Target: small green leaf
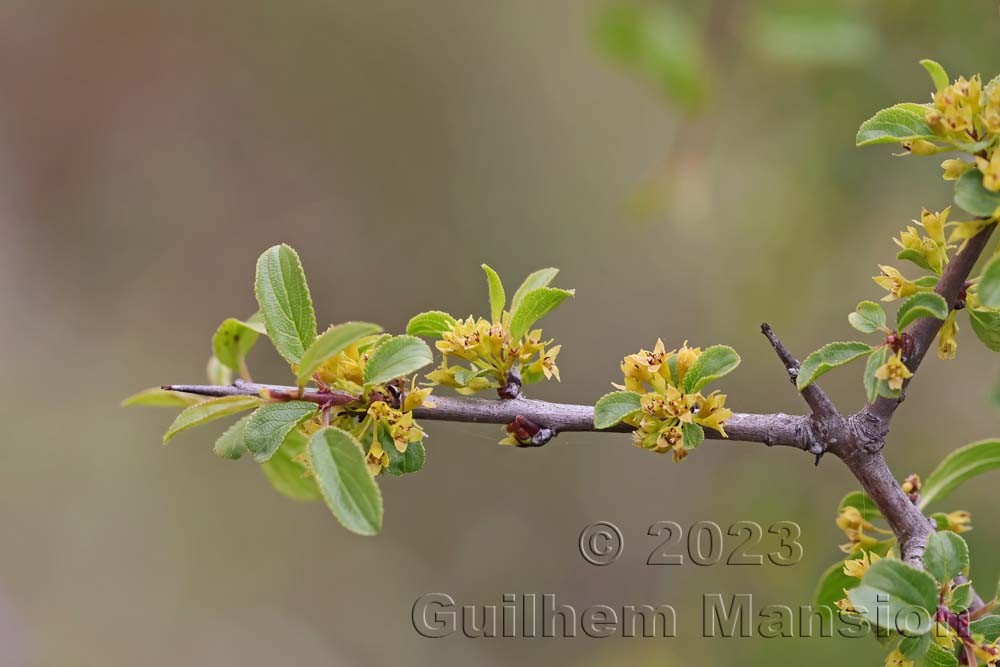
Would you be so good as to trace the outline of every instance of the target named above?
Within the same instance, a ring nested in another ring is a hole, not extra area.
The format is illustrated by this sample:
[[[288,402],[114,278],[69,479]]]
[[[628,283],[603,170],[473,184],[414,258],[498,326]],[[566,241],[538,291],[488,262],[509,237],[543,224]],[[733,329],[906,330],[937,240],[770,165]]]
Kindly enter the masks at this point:
[[[168,429],[163,438],[163,442],[166,443],[179,433],[186,430],[209,422],[224,417],[256,407],[261,404],[261,399],[256,396],[246,396],[238,395],[213,398],[198,403],[187,408],[180,413]]]
[[[937,610],[938,594],[937,584],[931,576],[900,561],[884,559],[872,565],[867,571],[858,587],[848,591],[848,597],[853,607],[872,624],[894,631],[904,631],[911,636],[928,632],[933,626],[933,610]],[[897,618],[900,624],[897,628]]]
[[[360,535],[375,535],[381,530],[383,513],[382,496],[376,483],[368,471],[365,454],[357,440],[350,433],[334,427],[327,427],[315,433],[309,441],[308,449],[310,461],[318,486],[329,509],[345,528]]]
[[[242,417],[228,428],[216,441],[213,450],[216,455],[222,458],[233,460],[237,460],[241,458],[246,449],[244,440],[244,436],[246,425],[250,418],[250,414]]]
[[[924,290],[933,290],[937,285],[939,281],[938,277],[930,275],[928,276],[922,276],[913,280],[914,283],[920,288]]]
[[[1000,616],[996,615],[986,615],[972,622],[969,629],[972,634],[983,634],[985,642],[991,643],[1000,638]]]
[[[363,377],[365,384],[379,384],[408,375],[431,363],[433,359],[431,351],[425,342],[413,336],[407,335],[393,336],[377,347],[368,360],[363,371]]]
[[[955,533],[950,531],[932,532],[928,537],[926,548],[923,558],[925,570],[942,585],[948,585],[958,574],[968,574],[969,562],[969,551],[965,540]]]
[[[923,66],[930,76],[938,92],[950,85],[950,80],[946,71],[940,64],[933,60],[928,59],[924,59],[918,62]]]
[[[877,371],[885,362],[885,358],[887,351],[885,347],[879,347],[870,354],[867,361],[863,379],[867,400],[870,403],[874,402],[880,393],[879,388],[884,382],[879,380],[875,375]]]
[[[970,214],[981,217],[992,217],[1000,205],[1000,193],[987,190],[982,184],[982,173],[976,169],[972,169],[959,177],[955,184],[954,200],[957,205]]]
[[[349,322],[329,327],[325,332],[317,337],[302,356],[297,375],[297,382],[299,386],[305,385],[312,377],[315,372],[329,359],[364,337],[383,331],[379,325],[361,322]]]
[[[879,111],[860,126],[856,139],[856,146],[889,143],[898,143],[920,139],[927,140],[939,139],[925,121],[925,116],[928,110],[928,106],[912,103],[902,103]]]
[[[915,660],[926,653],[933,637],[931,632],[913,637],[904,637],[900,643],[899,648],[900,652],[905,656],[911,660]]]
[[[897,254],[897,259],[907,260],[915,264],[921,268],[928,271],[934,271],[924,255],[915,249],[909,248],[901,249]]]
[[[253,413],[245,429],[244,439],[247,449],[251,452],[258,463],[262,463],[270,459],[280,446],[288,434],[304,422],[315,415],[318,409],[318,404],[304,401],[290,401],[277,403],[269,403],[262,406]]]
[[[704,430],[700,425],[692,423],[683,423],[681,426],[683,438],[683,445],[684,449],[691,450],[696,448],[704,440],[705,436]]]
[[[268,249],[258,258],[255,283],[255,293],[268,334],[276,349],[289,363],[298,364],[304,353],[316,337],[316,320],[310,293],[298,254],[288,245],[282,244]]]
[[[503,285],[499,276],[493,269],[486,264],[481,264],[482,268],[487,276],[492,322],[499,322],[506,304],[506,297]]]
[[[183,407],[193,405],[205,400],[202,396],[167,390],[157,387],[151,387],[130,396],[121,402],[121,407],[142,406]]]
[[[948,454],[927,478],[922,485],[919,506],[922,509],[934,501],[942,499],[963,482],[975,476],[1000,467],[1000,440],[990,439],[969,444]]]
[[[389,454],[389,464],[386,468],[387,473],[397,476],[417,472],[423,467],[426,459],[426,451],[421,441],[412,442],[408,443],[406,451],[402,453],[398,451],[390,435],[384,426],[378,426],[378,436],[383,450]]]
[[[871,521],[881,519],[882,515],[871,498],[865,493],[861,491],[853,491],[844,496],[840,502],[838,508],[838,512],[848,507],[852,507],[858,510],[858,511],[865,520]]]
[[[245,359],[250,350],[255,344],[259,336],[258,332],[248,324],[235,318],[227,318],[218,328],[213,336],[212,345],[214,354],[221,364],[233,370],[240,372],[245,371]]]
[[[948,530],[950,522],[947,514],[942,512],[938,512],[930,515],[930,520],[934,523],[935,530],[942,531]]]
[[[528,332],[534,323],[560,305],[565,299],[574,295],[574,291],[545,287],[532,290],[524,294],[519,305],[511,312],[510,330],[512,340],[517,341]]]
[[[820,578],[815,595],[815,599],[818,605],[829,606],[832,610],[837,610],[836,602],[845,597],[845,591],[857,587],[861,583],[859,579],[844,574],[843,561],[837,561],[826,570]]]
[[[212,355],[207,363],[206,372],[209,384],[218,385],[229,385],[232,381],[232,374],[231,370],[220,362],[218,358]]]
[[[595,428],[602,429],[610,428],[621,422],[625,418],[641,409],[640,395],[630,391],[616,391],[603,396],[596,402],[594,410],[594,422]]]
[[[531,273],[522,283],[512,297],[510,309],[512,312],[517,309],[526,294],[529,292],[539,288],[547,287],[558,274],[559,269],[553,268],[544,268]]]
[[[411,318],[406,328],[406,333],[414,336],[435,337],[439,337],[444,333],[450,330],[456,322],[455,318],[449,314],[441,311],[428,311],[417,315]]]
[[[872,346],[861,342],[834,342],[826,345],[808,355],[800,366],[796,380],[797,387],[800,391],[804,389],[817,379],[834,368],[844,365],[872,351]]]
[[[953,611],[960,613],[971,607],[974,599],[974,594],[970,582],[967,582],[955,587],[952,593],[949,608]]]
[[[968,308],[971,327],[976,335],[987,348],[993,351],[1000,351],[1000,310],[991,310],[975,308]]]
[[[288,434],[275,454],[267,461],[259,466],[273,488],[287,497],[299,501],[314,501],[323,498],[315,480],[301,461],[301,456],[308,446],[308,437],[299,430],[293,430]]]
[[[897,330],[902,331],[910,324],[919,318],[930,317],[941,320],[947,318],[949,310],[947,303],[939,294],[932,292],[918,292],[907,299],[901,304],[896,314],[897,324]]]
[[[848,317],[850,323],[854,328],[863,333],[873,333],[880,330],[885,326],[887,318],[884,310],[881,305],[871,301],[862,301],[857,306],[855,312],[852,312]]]
[[[919,667],[957,667],[959,663],[956,657],[950,652],[932,641],[927,646],[927,651],[919,663]]]
[[[741,359],[733,348],[723,345],[714,345],[705,349],[684,375],[683,383],[685,393],[696,393],[709,383],[728,374],[740,364]]]
[[[979,298],[981,305],[988,308],[1000,308],[1000,253],[991,259],[983,270],[977,290],[977,294]]]

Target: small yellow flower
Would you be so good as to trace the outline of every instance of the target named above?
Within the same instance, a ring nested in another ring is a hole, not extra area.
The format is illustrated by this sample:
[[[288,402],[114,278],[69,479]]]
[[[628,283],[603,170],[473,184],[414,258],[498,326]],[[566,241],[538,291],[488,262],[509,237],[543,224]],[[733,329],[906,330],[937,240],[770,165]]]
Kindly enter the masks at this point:
[[[561,345],[556,345],[547,351],[539,350],[539,359],[528,367],[528,372],[541,372],[547,380],[555,377],[557,381],[561,381],[558,368],[554,362],[561,349]]]
[[[956,335],[959,329],[956,320],[956,311],[952,310],[939,331],[938,338],[937,355],[939,359],[946,360],[955,358],[957,354],[957,344]]]
[[[886,667],[911,667],[915,664],[913,660],[909,660],[899,649],[894,649],[886,658],[885,663]]]
[[[920,139],[903,142],[903,147],[911,154],[924,156],[936,154],[940,149],[936,145],[928,141]]]
[[[886,301],[892,301],[900,298],[904,298],[916,293],[918,290],[918,286],[904,277],[898,270],[893,267],[885,265],[879,265],[882,275],[873,277],[873,280],[881,287],[890,292],[881,300]]]
[[[894,355],[890,356],[886,363],[877,369],[875,373],[875,377],[880,380],[886,381],[890,389],[894,391],[900,391],[905,380],[912,377],[912,373],[901,360],[901,350]]]
[[[433,389],[432,387],[417,388],[415,383],[417,379],[414,377],[410,390],[406,394],[404,399],[403,410],[407,412],[411,411],[415,408],[424,406],[430,408],[436,407],[432,401],[427,400]]]
[[[971,519],[971,514],[966,511],[954,511],[947,514],[948,525],[947,530],[960,534],[967,532],[972,530]]]
[[[845,575],[856,578],[861,579],[867,571],[871,565],[882,559],[877,553],[869,551],[870,552],[861,551],[861,557],[857,559],[853,559],[845,560],[843,570]]]
[[[943,171],[943,176],[944,180],[953,181],[958,179],[961,175],[974,168],[973,164],[967,161],[959,159],[950,159],[944,160],[941,164]]]
[[[982,157],[976,157],[976,163],[977,167],[983,176],[983,187],[993,192],[1000,192],[1000,150],[995,150],[989,160]]]
[[[844,553],[858,553],[864,550],[870,550],[879,543],[879,539],[867,533],[869,532],[890,533],[878,528],[864,518],[856,508],[848,506],[842,509],[836,520],[837,527],[844,532],[849,541],[839,547]]]
[[[727,396],[717,391],[713,391],[708,397],[703,398],[697,412],[694,417],[694,422],[702,426],[713,429],[720,433],[723,437],[727,437],[724,428],[724,424],[733,414],[731,410],[724,407]]]
[[[696,396],[683,394],[682,392],[672,385],[668,385],[666,389],[665,400],[665,410],[668,416],[675,418],[684,423],[692,423],[694,416],[692,412],[692,407],[696,400]]]
[[[844,590],[845,597],[839,600],[835,603],[839,610],[845,613],[857,613],[857,611],[850,602],[846,596],[848,591],[845,588]]]

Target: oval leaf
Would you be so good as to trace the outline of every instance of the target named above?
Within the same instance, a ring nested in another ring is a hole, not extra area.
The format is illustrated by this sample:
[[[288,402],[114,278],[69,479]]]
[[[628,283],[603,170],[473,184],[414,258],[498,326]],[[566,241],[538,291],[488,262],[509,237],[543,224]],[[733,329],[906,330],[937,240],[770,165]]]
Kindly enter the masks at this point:
[[[183,431],[209,422],[217,419],[259,406],[261,402],[260,397],[238,395],[213,398],[200,402],[187,408],[180,413],[168,429],[163,438],[163,442],[166,443],[179,433]]]
[[[304,353],[316,337],[316,320],[312,302],[302,266],[297,253],[290,246],[283,244],[268,249],[258,258],[255,283],[255,293],[268,335],[279,353],[290,363],[299,364]]]
[[[989,308],[1000,308],[1000,255],[995,255],[989,262],[982,272],[980,282],[977,289],[977,294],[982,305]]]
[[[943,297],[933,292],[920,292],[911,296],[901,304],[896,314],[897,328],[900,332],[917,319],[927,317],[943,320],[948,316],[949,308]]]
[[[245,430],[244,439],[247,448],[253,455],[258,464],[269,460],[279,448],[287,435],[303,422],[315,415],[318,409],[317,404],[304,401],[291,401],[287,402],[265,404],[256,410],[251,416]]]
[[[167,390],[157,387],[152,387],[139,392],[121,401],[121,407],[140,406],[184,407],[196,404],[206,399],[202,396]]]
[[[968,574],[969,564],[969,549],[964,539],[954,532],[945,531],[931,533],[928,538],[923,559],[925,570],[942,585],[950,584],[955,577],[960,574]]]
[[[927,643],[927,651],[924,655],[919,663],[920,667],[958,667],[958,661],[952,652],[943,648],[934,642]]]
[[[260,465],[261,470],[274,489],[289,498],[299,501],[314,501],[323,498],[315,479],[299,458],[308,446],[308,437],[296,429],[288,434],[277,452],[267,461]]]
[[[969,629],[972,634],[980,634],[984,635],[985,641],[990,644],[1000,638],[1000,616],[994,615],[987,615],[972,622]]]
[[[548,286],[557,275],[560,270],[555,268],[544,268],[531,273],[522,283],[512,297],[510,308],[512,312],[517,309],[524,297],[527,293],[536,289]]]
[[[993,469],[1000,467],[1000,440],[993,439],[976,442],[951,452],[927,477],[922,487],[919,505],[922,509],[934,501],[942,499],[964,481]]]
[[[874,625],[895,631],[908,630],[907,634],[924,634],[933,627],[933,611],[937,610],[938,594],[937,584],[931,576],[900,561],[883,559],[871,566],[865,574],[859,586],[848,591],[848,597],[853,607],[865,618]],[[897,627],[897,618],[900,624],[907,623],[911,625]]]
[[[871,346],[861,342],[836,342],[828,344],[808,355],[801,364],[796,379],[797,388],[801,391],[821,376],[834,368],[844,365],[872,351]]]
[[[251,415],[246,415],[233,424],[217,439],[213,448],[214,453],[219,457],[234,460],[240,459],[246,450],[244,439],[245,427]]]
[[[244,369],[246,355],[255,344],[259,336],[258,332],[248,324],[235,318],[227,318],[218,328],[213,336],[212,344],[214,356],[225,366],[233,370],[240,371]]]
[[[695,393],[712,381],[728,374],[738,366],[741,360],[739,356],[733,348],[723,345],[714,345],[705,349],[684,375],[684,393]]]
[[[992,217],[1000,205],[1000,193],[989,191],[982,185],[982,174],[976,169],[972,169],[957,179],[955,186],[954,200],[957,205],[970,214],[981,217]]]
[[[382,527],[383,507],[381,493],[373,478],[368,472],[365,455],[360,445],[352,435],[338,428],[328,427],[315,433],[310,440],[308,447],[309,457],[316,481],[325,502],[338,521],[348,530],[361,535],[373,535],[378,533]]]
[[[971,327],[976,335],[987,348],[993,351],[1000,351],[1000,310],[990,310],[975,308],[969,308],[969,314]]]
[[[879,111],[871,118],[864,122],[859,128],[856,139],[856,146],[887,143],[898,143],[920,139],[929,140],[934,140],[938,138],[930,127],[926,124],[925,118],[928,108],[924,105],[912,103],[902,103]]]
[[[863,333],[873,333],[880,330],[885,326],[887,318],[886,314],[881,305],[871,301],[862,301],[857,306],[855,312],[850,313],[848,317],[850,323],[854,328]]]
[[[316,338],[302,356],[297,375],[297,382],[300,387],[310,380],[312,376],[326,361],[362,338],[381,332],[382,328],[378,325],[361,322],[350,322],[329,327],[325,332]]]
[[[523,295],[520,304],[511,312],[510,329],[510,334],[513,340],[517,341],[528,332],[534,323],[560,305],[565,299],[574,295],[574,291],[546,287],[532,290]]]
[[[500,278],[496,272],[486,264],[481,265],[487,277],[492,322],[499,322],[506,304],[506,295]]]
[[[930,76],[938,92],[949,86],[950,81],[946,71],[940,64],[935,61],[929,59],[925,59],[918,62],[923,66]]]
[[[435,337],[439,337],[444,333],[450,330],[456,322],[455,318],[449,314],[441,311],[428,311],[417,315],[410,319],[406,328],[406,333],[414,336]]]
[[[410,374],[431,363],[433,359],[430,348],[420,339],[410,335],[394,336],[380,344],[368,360],[363,371],[363,379],[366,384],[380,384]]]
[[[625,418],[641,409],[640,395],[630,391],[617,391],[604,395],[596,402],[594,410],[594,424],[596,428],[601,429],[609,428],[619,423]]]

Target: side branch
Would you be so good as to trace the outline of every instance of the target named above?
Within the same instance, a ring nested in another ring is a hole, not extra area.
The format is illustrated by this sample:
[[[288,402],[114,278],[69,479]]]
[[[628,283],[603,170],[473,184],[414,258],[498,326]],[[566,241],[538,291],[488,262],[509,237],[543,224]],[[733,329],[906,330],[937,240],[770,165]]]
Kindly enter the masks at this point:
[[[813,383],[801,391],[803,397],[815,415],[821,419],[840,419],[841,415],[832,401],[817,384]],[[771,344],[785,368],[793,385],[796,385],[800,364],[797,360],[778,338],[768,323],[762,323],[761,331]]]

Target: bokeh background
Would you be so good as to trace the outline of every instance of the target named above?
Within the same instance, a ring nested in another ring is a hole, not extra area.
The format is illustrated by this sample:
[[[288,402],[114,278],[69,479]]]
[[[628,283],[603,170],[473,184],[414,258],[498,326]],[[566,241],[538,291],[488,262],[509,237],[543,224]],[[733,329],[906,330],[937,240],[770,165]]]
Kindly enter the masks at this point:
[[[45,665],[271,665],[281,662],[341,665],[542,664],[604,665],[841,664],[845,654],[881,664],[874,640],[701,638],[701,594],[753,593],[757,603],[808,604],[818,575],[838,556],[835,504],[855,484],[838,462],[752,445],[708,442],[682,465],[630,447],[627,437],[568,434],[538,451],[498,447],[499,427],[431,423],[427,466],[418,476],[385,479],[386,529],[374,540],[348,535],[319,504],[300,505],[274,493],[252,463],[217,460],[210,448],[222,425],[189,432],[165,448],[158,443],[172,411],[118,408],[119,399],[147,385],[202,380],[211,334],[223,317],[251,314],[253,262],[263,249],[282,240],[299,248],[322,324],[361,318],[398,332],[413,313],[435,307],[459,314],[485,311],[484,260],[515,285],[529,270],[555,264],[578,296],[544,323],[562,344],[563,382],[532,389],[534,397],[589,403],[608,390],[622,356],[654,341],[733,344],[745,362],[725,383],[735,410],[799,412],[804,408],[757,329],[767,319],[797,354],[854,334],[844,318],[858,300],[879,296],[869,276],[896,253],[889,238],[924,206],[941,209],[950,199],[934,159],[892,158],[890,148],[854,149],[855,127],[876,109],[899,100],[926,100],[931,86],[916,60],[935,57],[953,73],[999,72],[997,3],[849,0],[806,3],[759,0],[607,5],[596,2],[61,0],[3,0],[0,10],[0,424],[0,664],[6,667]],[[680,617],[677,639],[423,639],[410,626],[410,607],[419,595],[446,591],[463,604],[500,604],[504,592],[552,593],[575,606],[670,603]],[[988,402],[998,365],[963,325],[957,362],[928,361],[896,422],[887,454],[895,473],[926,472],[950,449],[996,433],[997,413]],[[656,521],[799,521],[806,557],[795,567],[649,567],[644,561],[657,542],[645,529]],[[973,576],[991,590],[999,572],[996,480],[986,476],[957,492],[942,509],[965,508],[975,516]],[[582,526],[603,518],[623,527],[626,553],[612,567],[594,568],[578,556],[576,541]],[[825,387],[849,409],[861,405],[860,367],[831,374]],[[250,359],[257,379],[285,380],[287,371],[265,344]]]

